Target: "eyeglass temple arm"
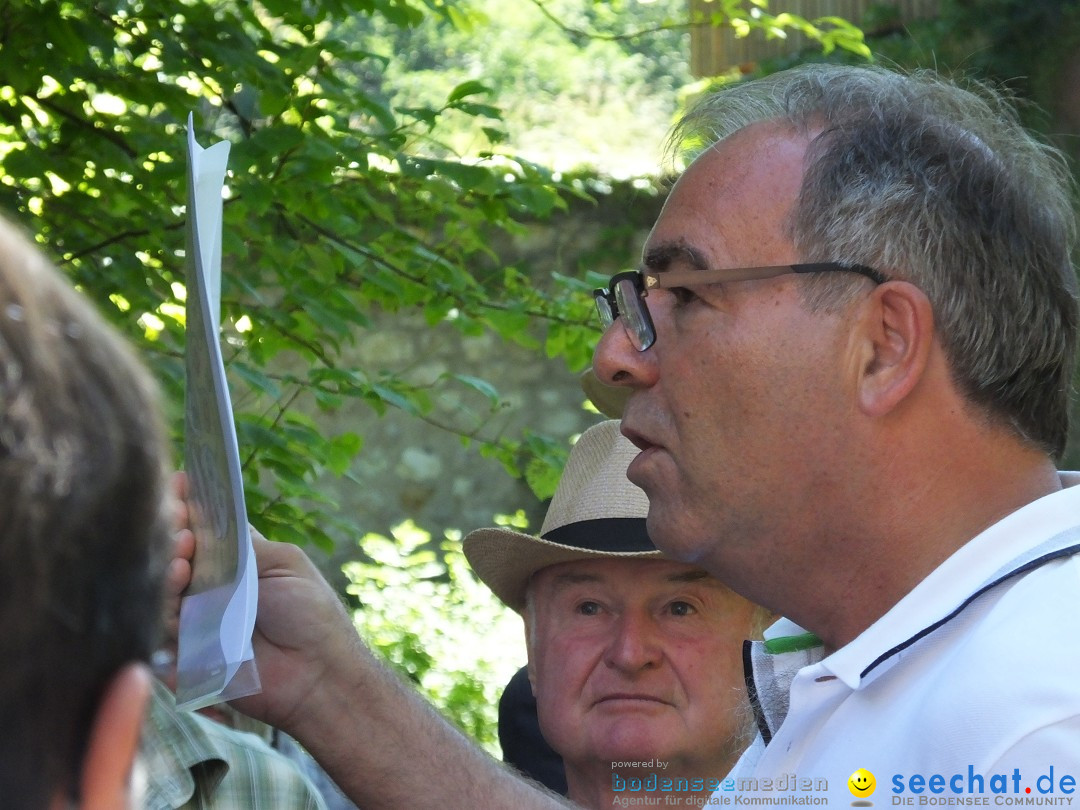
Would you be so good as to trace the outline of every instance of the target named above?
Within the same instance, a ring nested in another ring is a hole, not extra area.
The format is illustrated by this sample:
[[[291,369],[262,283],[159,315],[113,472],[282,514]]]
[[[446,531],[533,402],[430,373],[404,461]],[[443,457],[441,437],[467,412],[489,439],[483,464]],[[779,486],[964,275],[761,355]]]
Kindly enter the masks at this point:
[[[834,262],[819,262],[772,266],[766,266],[732,269],[698,270],[674,270],[657,273],[642,272],[645,289],[660,288],[665,289],[682,286],[690,286],[721,282],[734,282],[765,279],[792,273],[798,274],[837,271],[853,272],[868,277],[877,284],[884,283],[888,278],[872,268],[861,265],[845,265]]]

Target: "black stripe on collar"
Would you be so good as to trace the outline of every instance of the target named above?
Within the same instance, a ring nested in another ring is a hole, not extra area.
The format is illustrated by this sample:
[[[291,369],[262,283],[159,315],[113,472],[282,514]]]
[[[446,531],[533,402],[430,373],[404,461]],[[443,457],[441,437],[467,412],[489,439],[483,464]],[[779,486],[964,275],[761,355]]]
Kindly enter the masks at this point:
[[[864,669],[860,675],[860,680],[883,662],[912,645],[956,617],[980,596],[1006,581],[1040,567],[1052,561],[1080,552],[1080,543],[1044,554],[995,579],[974,592],[949,614],[925,628],[907,640],[885,652]]]

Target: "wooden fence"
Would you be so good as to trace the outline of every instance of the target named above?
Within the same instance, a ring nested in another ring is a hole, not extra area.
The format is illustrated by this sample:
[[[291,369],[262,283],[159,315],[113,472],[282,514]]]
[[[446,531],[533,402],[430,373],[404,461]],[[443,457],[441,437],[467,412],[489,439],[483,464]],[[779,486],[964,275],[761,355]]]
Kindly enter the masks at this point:
[[[786,38],[767,39],[761,32],[753,31],[746,37],[740,39],[728,25],[715,27],[705,23],[691,27],[691,70],[696,77],[720,75],[735,67],[750,66],[761,60],[793,53],[812,44],[801,34],[789,33]],[[859,26],[868,7],[874,4],[873,0],[772,0],[768,9],[773,15],[783,11],[798,15],[812,21],[821,17],[838,16]],[[937,13],[938,0],[897,0],[894,4],[901,22],[933,16]],[[688,0],[692,19],[707,18],[717,11],[718,3],[707,0]]]

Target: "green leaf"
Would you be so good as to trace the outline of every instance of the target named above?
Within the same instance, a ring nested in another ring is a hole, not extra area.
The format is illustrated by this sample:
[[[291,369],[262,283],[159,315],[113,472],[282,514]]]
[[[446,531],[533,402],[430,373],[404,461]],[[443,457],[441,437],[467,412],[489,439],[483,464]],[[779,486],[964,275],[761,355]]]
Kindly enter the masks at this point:
[[[472,95],[485,94],[492,94],[492,89],[482,82],[475,80],[470,80],[457,85],[450,93],[447,99],[447,103],[451,104]]]
[[[328,468],[336,475],[342,475],[347,471],[356,455],[360,452],[363,442],[362,437],[354,433],[344,433],[334,438],[327,448],[326,463]]]
[[[473,102],[461,101],[453,103],[453,108],[473,116],[495,118],[501,118],[501,112],[498,108],[491,105],[481,104]]]
[[[280,386],[263,371],[255,366],[237,362],[230,364],[228,371],[240,378],[250,386],[266,394],[274,399],[279,399],[282,394]]]
[[[492,407],[496,406],[500,403],[501,398],[497,390],[488,382],[472,375],[455,374],[444,375],[459,382],[480,393],[484,396]]]
[[[562,467],[553,465],[549,460],[534,458],[529,462],[525,472],[525,480],[538,499],[545,500],[553,496],[561,476]]]
[[[372,392],[382,401],[405,412],[415,416],[420,415],[422,411],[413,400],[406,396],[383,385],[375,383],[371,387]]]

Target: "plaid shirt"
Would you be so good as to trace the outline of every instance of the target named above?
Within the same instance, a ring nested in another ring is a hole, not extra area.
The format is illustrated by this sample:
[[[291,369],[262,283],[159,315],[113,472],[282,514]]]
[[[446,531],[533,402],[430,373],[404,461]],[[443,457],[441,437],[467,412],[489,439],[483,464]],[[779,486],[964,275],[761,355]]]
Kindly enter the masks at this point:
[[[145,725],[139,754],[147,779],[144,806],[146,810],[309,810],[325,810],[325,805],[317,790],[294,764],[255,735],[236,731],[194,713],[176,711],[174,698],[163,685],[156,683]]]

